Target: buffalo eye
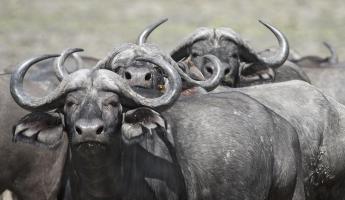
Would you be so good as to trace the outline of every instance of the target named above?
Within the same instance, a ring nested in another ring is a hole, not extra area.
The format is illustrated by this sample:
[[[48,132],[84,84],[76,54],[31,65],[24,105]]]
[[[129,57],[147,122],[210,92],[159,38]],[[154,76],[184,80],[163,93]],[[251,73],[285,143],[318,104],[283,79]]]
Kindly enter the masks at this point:
[[[122,70],[124,67],[120,65],[117,66],[113,67],[112,70],[113,71],[116,73],[119,73],[121,69]]]
[[[238,59],[239,57],[237,53],[229,55],[230,58],[234,58]]]
[[[117,98],[109,98],[103,101],[103,105],[109,107],[117,107],[119,104],[119,102]]]
[[[70,101],[71,102],[67,102],[66,105],[68,107],[72,107],[74,104],[74,102]]]
[[[111,101],[106,104],[113,107],[115,107],[119,104],[115,101]]]
[[[200,55],[199,54],[195,52],[194,51],[191,55],[192,57],[196,57]]]
[[[75,100],[77,99],[71,98],[70,98],[66,100],[65,106],[68,108],[70,108],[78,104],[79,103]]]

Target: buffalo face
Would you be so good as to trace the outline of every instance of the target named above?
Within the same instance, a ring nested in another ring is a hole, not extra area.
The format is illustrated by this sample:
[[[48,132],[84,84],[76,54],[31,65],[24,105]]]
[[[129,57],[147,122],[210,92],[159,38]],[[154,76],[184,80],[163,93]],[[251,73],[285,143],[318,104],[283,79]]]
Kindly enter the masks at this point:
[[[275,52],[268,55],[262,55],[254,50],[248,43],[241,38],[239,34],[228,28],[219,28],[215,29],[207,28],[199,28],[191,34],[174,49],[171,53],[171,57],[178,62],[183,62],[189,59],[201,70],[206,77],[214,73],[212,68],[208,67],[202,60],[200,56],[207,54],[211,54],[217,57],[222,62],[222,71],[223,77],[222,81],[223,85],[233,87],[245,83],[261,80],[263,76],[262,73],[264,73],[269,69],[273,70],[282,65],[288,57],[289,53],[289,46],[286,37],[277,29],[270,25],[259,21],[265,26],[276,36],[280,47]]]
[[[83,90],[77,91],[68,94],[64,106],[63,112],[65,119],[65,126],[71,141],[72,147],[79,148],[92,148],[100,146],[106,146],[120,140],[114,138],[118,138],[118,133],[119,124],[121,121],[121,107],[118,95],[114,93],[101,91],[94,88],[87,91]]]
[[[107,67],[121,76],[132,88],[141,93],[145,94],[151,91],[161,91],[164,87],[164,73],[156,66],[150,63],[146,62],[128,59],[129,58],[125,57],[119,59],[114,63]]]
[[[192,63],[199,68],[199,69],[203,74],[206,78],[210,78],[215,71],[214,67],[202,56],[210,54],[215,56],[219,59],[221,63],[222,79],[221,84],[228,86],[233,87],[236,81],[236,77],[238,73],[239,63],[239,59],[237,48],[235,44],[229,41],[220,41],[213,38],[212,39],[200,41],[197,42],[192,45],[190,55],[191,55],[190,59]]]

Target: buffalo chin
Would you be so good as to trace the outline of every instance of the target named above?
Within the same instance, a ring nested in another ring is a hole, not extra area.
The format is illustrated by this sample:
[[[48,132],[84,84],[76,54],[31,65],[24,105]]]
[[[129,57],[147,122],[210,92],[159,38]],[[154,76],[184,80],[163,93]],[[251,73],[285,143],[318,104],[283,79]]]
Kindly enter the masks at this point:
[[[87,142],[83,142],[76,144],[74,144],[72,148],[74,148],[72,149],[80,154],[83,154],[87,156],[97,155],[102,154],[108,151],[109,149],[109,148],[108,144],[94,141],[85,141]]]

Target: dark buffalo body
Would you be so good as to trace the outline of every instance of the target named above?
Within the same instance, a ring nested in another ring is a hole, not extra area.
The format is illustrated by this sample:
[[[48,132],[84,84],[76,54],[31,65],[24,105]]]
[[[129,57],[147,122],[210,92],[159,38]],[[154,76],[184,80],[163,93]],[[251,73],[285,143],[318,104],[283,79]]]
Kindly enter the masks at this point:
[[[0,176],[0,188],[1,192],[6,189],[12,190],[19,199],[36,200],[40,199],[44,200],[48,199],[55,200],[61,185],[61,179],[65,161],[67,149],[67,139],[66,135],[62,133],[62,126],[58,126],[54,128],[45,127],[46,131],[42,133],[41,137],[37,139],[47,142],[51,148],[36,146],[19,142],[13,143],[12,127],[18,123],[21,118],[25,116],[28,112],[18,106],[13,100],[10,94],[9,89],[10,75],[0,75],[0,86],[1,90],[0,105],[0,125],[1,129],[0,144],[0,155],[2,159],[0,166],[1,171]],[[26,82],[27,89],[37,95],[45,91],[37,83],[29,81]],[[39,125],[34,122],[25,127],[19,127],[23,129],[27,128],[36,131],[40,129]]]

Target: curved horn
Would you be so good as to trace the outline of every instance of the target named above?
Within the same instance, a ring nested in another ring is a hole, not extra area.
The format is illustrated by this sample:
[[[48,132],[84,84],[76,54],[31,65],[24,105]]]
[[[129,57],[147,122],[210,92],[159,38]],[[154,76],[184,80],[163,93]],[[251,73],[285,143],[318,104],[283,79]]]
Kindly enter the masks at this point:
[[[66,88],[66,84],[68,83],[68,79],[64,80],[53,92],[44,97],[34,97],[27,94],[24,90],[23,85],[23,81],[26,73],[30,67],[39,62],[47,59],[60,56],[55,54],[53,55],[45,55],[35,58],[30,59],[25,62],[12,74],[10,84],[10,91],[13,98],[18,105],[25,109],[33,111],[36,110],[47,110],[51,109],[50,105],[56,100],[65,92]]]
[[[145,28],[139,36],[137,40],[137,44],[140,45],[144,44],[145,42],[146,44],[147,39],[152,32],[154,30],[159,26],[165,22],[168,21],[168,18],[163,18],[165,19],[162,19],[152,24]]]
[[[146,56],[135,59],[139,61],[149,62],[162,68],[167,75],[169,84],[168,90],[162,95],[156,98],[148,98],[144,97],[137,93],[126,83],[121,76],[109,70],[103,69],[99,69],[105,71],[109,71],[106,73],[111,73],[111,75],[107,77],[102,77],[107,79],[110,81],[105,81],[104,84],[105,89],[114,91],[119,92],[127,98],[132,100],[135,104],[150,107],[159,109],[163,109],[167,108],[171,106],[173,102],[177,100],[179,96],[181,91],[182,85],[181,79],[177,72],[168,62],[163,59],[152,56]]]
[[[259,20],[259,22],[269,29],[276,37],[278,41],[279,45],[279,47],[273,56],[268,56],[268,57],[261,55],[254,50],[247,42],[243,41],[240,36],[236,33],[229,29],[223,28],[218,29],[218,31],[223,35],[221,36],[229,40],[233,41],[239,45],[239,48],[242,52],[241,57],[245,58],[247,61],[255,63],[259,63],[260,65],[248,65],[248,67],[254,66],[257,67],[261,65],[266,68],[266,67],[275,68],[279,67],[280,66],[285,62],[288,57],[289,53],[289,46],[288,41],[284,34],[274,27],[270,25]]]
[[[332,45],[331,45],[327,42],[323,42],[324,46],[329,50],[331,55],[330,56],[328,59],[329,63],[333,64],[337,64],[338,62],[338,56],[336,51],[333,47]]]
[[[84,51],[83,49],[79,48],[69,48],[71,49],[67,49],[64,51],[63,52],[59,58],[56,65],[55,66],[55,72],[57,77],[60,81],[64,79],[64,77],[67,77],[68,75],[68,73],[64,65],[64,64],[66,60],[70,55],[75,53],[78,52]]]
[[[126,44],[123,44],[118,47],[117,47],[104,58],[98,61],[95,67],[93,68],[99,69],[106,68],[111,66],[112,59],[114,58],[121,52],[131,48],[135,48],[137,45],[129,43],[124,43]]]
[[[74,61],[75,59],[77,70],[81,68],[82,66],[83,68],[83,60],[80,56],[79,54],[75,53],[72,54]]]
[[[257,57],[259,61],[269,67],[275,68],[280,66],[285,62],[288,57],[289,53],[289,46],[288,41],[284,34],[274,27],[268,24],[263,22],[264,21],[259,20],[259,22],[268,28],[276,37],[278,41],[279,47],[277,51],[274,56],[268,57],[261,57],[259,56]]]
[[[208,91],[210,91],[216,88],[219,84],[222,78],[222,72],[221,63],[219,59],[215,56],[210,54],[202,56],[207,59],[211,62],[215,69],[215,73],[212,73],[212,76],[208,79],[204,81],[198,81],[193,79],[189,76],[176,64],[174,64],[175,69],[176,69],[182,78],[184,80],[188,83],[197,86],[199,86],[207,90]]]

